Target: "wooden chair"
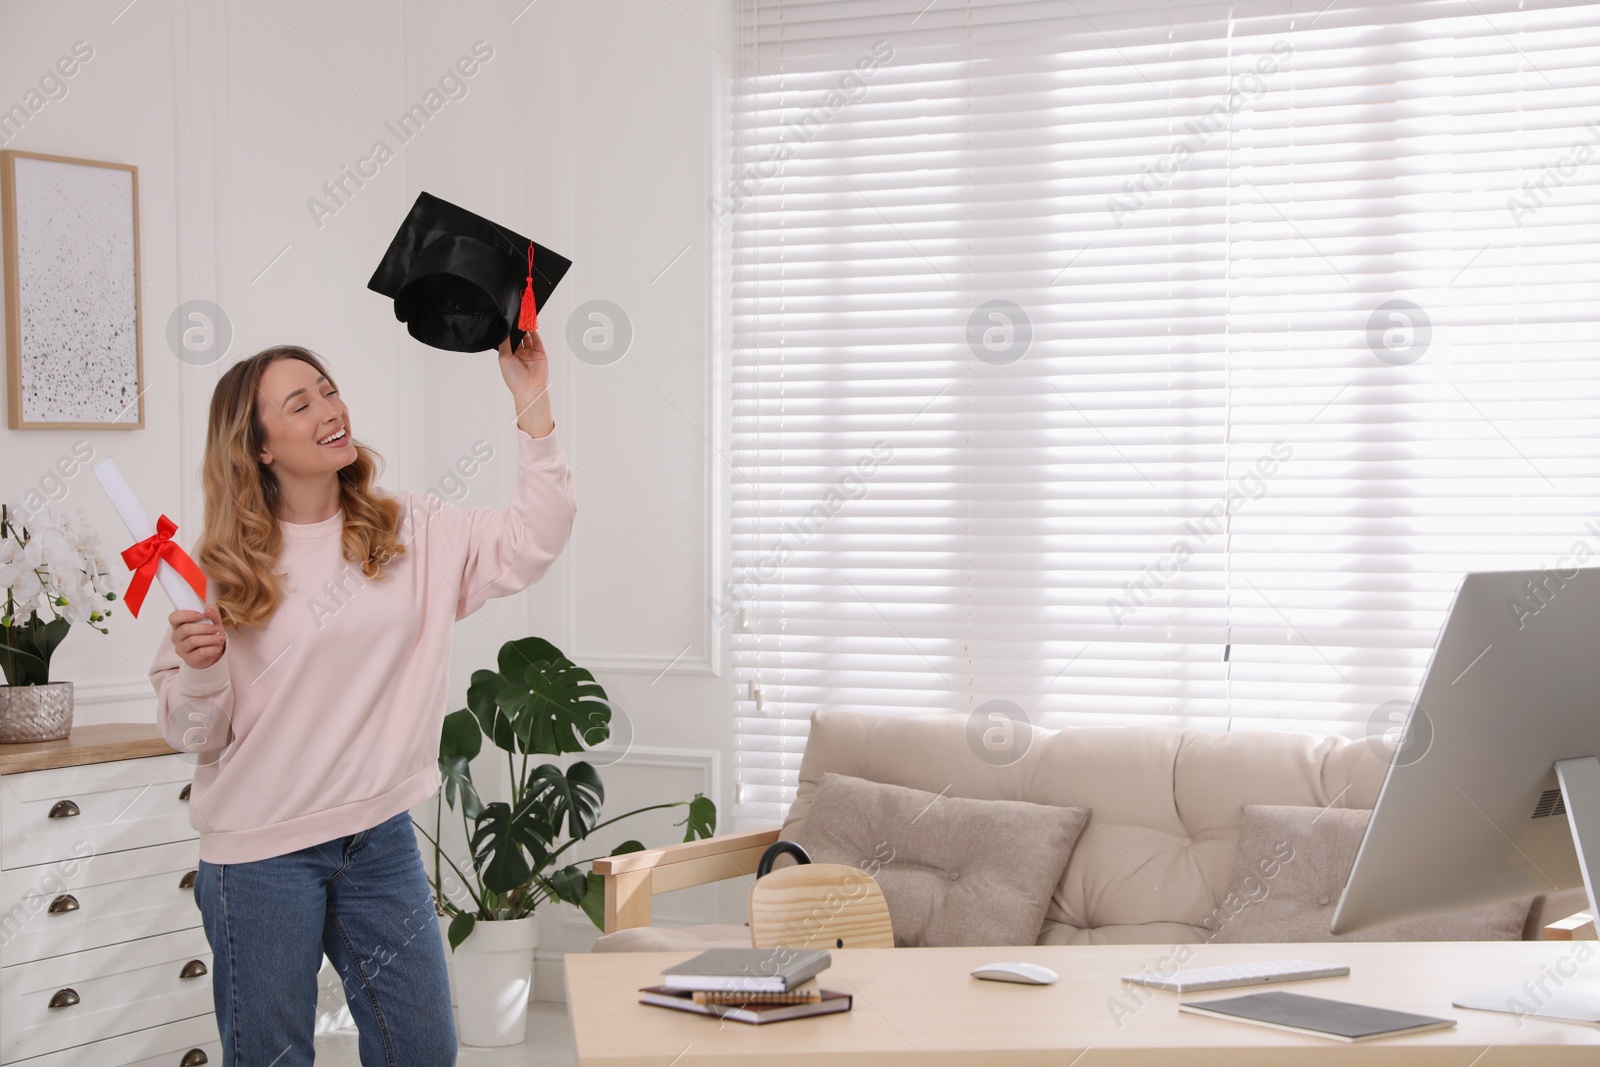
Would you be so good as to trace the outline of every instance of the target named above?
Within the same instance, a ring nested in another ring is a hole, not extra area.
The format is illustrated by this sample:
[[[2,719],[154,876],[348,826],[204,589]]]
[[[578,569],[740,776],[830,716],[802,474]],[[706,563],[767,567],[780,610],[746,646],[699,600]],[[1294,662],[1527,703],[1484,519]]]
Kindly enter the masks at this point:
[[[880,887],[868,872],[848,865],[812,863],[801,848],[790,841],[777,841],[763,855],[748,900],[749,924],[753,948],[831,949],[836,948],[890,948],[895,946],[888,905]],[[784,851],[802,861],[793,866],[771,870],[771,860]]]

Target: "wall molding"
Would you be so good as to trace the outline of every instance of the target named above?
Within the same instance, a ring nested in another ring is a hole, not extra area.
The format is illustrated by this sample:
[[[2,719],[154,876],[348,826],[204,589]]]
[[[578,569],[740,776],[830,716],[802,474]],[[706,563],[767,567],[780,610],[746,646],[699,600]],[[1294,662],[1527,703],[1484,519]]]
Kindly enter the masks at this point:
[[[592,670],[626,674],[713,676],[717,673],[713,665],[705,655],[676,658],[649,655],[633,656],[598,654],[574,650],[569,657],[576,663]]]
[[[153,688],[148,681],[138,682],[83,682],[73,681],[73,702],[75,706],[87,706],[133,702],[155,704],[155,696]]]
[[[706,428],[701,452],[703,505],[699,516],[700,557],[703,581],[698,602],[690,606],[696,613],[696,655],[679,657],[668,654],[579,651],[589,638],[580,634],[578,611],[582,544],[576,537],[566,551],[564,625],[574,661],[594,669],[618,673],[707,677],[721,676],[721,635],[709,608],[722,573],[718,562],[722,553],[720,460],[713,442],[720,440],[711,423],[721,417],[721,405],[713,400],[718,387],[710,360],[703,365],[699,394],[701,409],[694,414]],[[559,72],[561,88],[558,104],[562,192],[564,202],[568,192],[578,186],[573,161],[581,157],[575,146],[574,98],[571,92],[573,55],[578,55],[582,42],[575,40],[571,4],[559,6]],[[706,347],[713,344],[718,332],[712,317],[711,290],[716,254],[708,252],[702,274],[702,329]],[[581,463],[584,428],[575,421],[570,433],[575,468]],[[564,214],[562,233],[568,248],[581,249],[580,236]],[[716,228],[708,210],[702,209],[702,241],[709,242]],[[578,383],[576,374],[562,388],[572,396],[571,409],[578,407]],[[704,195],[711,196],[711,171],[703,170]],[[700,45],[708,69],[715,65],[708,45]],[[707,77],[709,95],[716,96],[717,78]],[[694,26],[692,18],[674,6],[677,16]],[[720,114],[713,114],[707,121],[722,122]],[[714,161],[703,160],[704,169]]]
[[[705,399],[707,422],[706,512],[708,517],[705,551],[706,598],[703,608],[710,674],[722,676],[725,654],[724,629],[714,620],[711,604],[718,601],[723,579],[731,576],[732,506],[732,471],[717,464],[713,455],[732,456],[731,390],[723,388],[729,377],[733,332],[731,291],[732,279],[733,227],[720,227],[708,207],[702,220],[706,249],[704,318],[706,325]],[[707,57],[706,102],[711,124],[702,174],[707,206],[717,195],[730,173],[733,156],[733,75],[727,66]],[[711,4],[708,32],[720,42],[720,50],[743,61],[736,49],[735,4]]]

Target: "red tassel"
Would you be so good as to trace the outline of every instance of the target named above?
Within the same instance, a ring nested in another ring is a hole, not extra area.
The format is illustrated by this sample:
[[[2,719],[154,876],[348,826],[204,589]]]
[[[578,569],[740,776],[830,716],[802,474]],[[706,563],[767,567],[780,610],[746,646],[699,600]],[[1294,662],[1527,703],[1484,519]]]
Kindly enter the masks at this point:
[[[534,243],[530,241],[528,251],[528,273],[526,277],[525,288],[522,295],[517,328],[522,331],[537,330],[537,311],[533,288],[532,264],[534,253]]]

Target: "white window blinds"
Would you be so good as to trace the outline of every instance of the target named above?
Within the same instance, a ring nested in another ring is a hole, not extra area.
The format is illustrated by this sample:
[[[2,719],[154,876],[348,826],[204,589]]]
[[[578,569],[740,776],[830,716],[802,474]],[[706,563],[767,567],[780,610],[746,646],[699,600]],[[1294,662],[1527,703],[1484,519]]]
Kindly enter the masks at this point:
[[[711,207],[731,235],[732,568],[714,606],[734,652],[738,818],[772,823],[791,800],[811,710],[968,712],[1001,700],[1039,725],[1159,723],[1211,729],[1284,728],[1359,735],[1414,693],[1455,585],[1466,570],[1546,565],[1600,548],[1600,326],[1596,326],[1600,5],[1416,0],[1157,4],[1119,0],[743,0],[730,179]]]

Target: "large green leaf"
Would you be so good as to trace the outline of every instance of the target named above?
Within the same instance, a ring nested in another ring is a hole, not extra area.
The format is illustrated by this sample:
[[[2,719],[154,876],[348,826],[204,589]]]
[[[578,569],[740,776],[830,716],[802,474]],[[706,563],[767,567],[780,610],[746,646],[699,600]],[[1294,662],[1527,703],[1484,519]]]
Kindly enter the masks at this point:
[[[592,749],[604,744],[611,738],[611,726],[612,710],[607,698],[596,702],[587,702],[579,726],[578,733],[586,749]]]
[[[41,627],[36,642],[45,660],[48,661],[56,648],[66,637],[71,625],[69,620],[64,617],[55,617]]]
[[[685,821],[687,826],[683,840],[687,842],[699,838],[709,838],[715,835],[716,819],[715,803],[698,792],[688,804],[689,813]]]
[[[471,675],[468,693],[468,706],[477,720],[483,734],[488,736],[497,747],[505,751],[527,751],[519,745],[516,733],[515,714],[517,706],[514,687],[497,672],[481,668]]]
[[[452,952],[460,945],[473,930],[476,920],[472,913],[463,911],[458,913],[452,920],[448,928],[448,937]]]
[[[542,754],[559,754],[582,751],[609,738],[610,706],[605,691],[588,670],[577,666],[551,643],[535,636],[505,643],[499,651],[500,676],[506,683],[496,696],[502,710],[513,718],[525,751]]]
[[[442,729],[439,753],[439,766],[444,799],[453,809],[456,805],[457,792],[461,796],[462,810],[468,819],[475,819],[481,811],[482,804],[471,777],[470,760],[481,750],[482,734],[477,720],[469,710],[461,709],[445,717]]]
[[[593,872],[589,872],[586,877],[586,894],[579,906],[598,929],[604,930],[604,877]]]
[[[545,812],[548,823],[558,831],[565,820],[567,834],[574,839],[585,838],[597,820],[604,798],[604,788],[597,771],[585,761],[576,761],[563,773],[556,765],[544,764],[534,769],[527,782],[524,799],[533,801]]]
[[[31,644],[21,645],[8,644],[0,638],[0,649],[7,655],[0,657],[0,661],[5,663],[7,682],[12,685],[41,684],[48,676],[48,664],[44,659],[33,652]],[[16,628],[0,628],[1,633]]]
[[[568,903],[580,906],[587,891],[587,875],[575,865],[569,865],[551,874],[550,879],[551,885],[557,898]]]
[[[4,661],[8,683],[15,685],[31,685],[46,684],[49,680],[49,662],[54,651],[70,630],[70,621],[64,617],[55,617],[46,622],[36,615],[27,624],[0,627],[0,648],[6,653],[0,660]]]
[[[0,648],[8,649],[20,656],[26,656],[30,659],[44,663],[44,657],[39,654],[38,646],[34,644],[27,631],[17,626],[0,626]],[[15,644],[7,644],[3,636],[7,634],[19,635],[12,638]]]
[[[486,804],[475,821],[476,825],[470,841],[475,866],[482,876],[484,886],[493,892],[507,894],[529,882],[534,872],[549,862],[549,843],[556,831],[545,820],[542,809],[525,799],[515,810],[502,801]]]
[[[460,757],[470,760],[476,757],[481,751],[483,732],[475,715],[468,709],[461,709],[446,716],[443,721],[439,754],[441,758]]]
[[[465,757],[455,756],[438,760],[445,802],[454,810],[456,803],[456,796],[459,789],[462,801],[462,811],[468,819],[476,819],[482,810],[482,804],[471,778],[469,765]]]

